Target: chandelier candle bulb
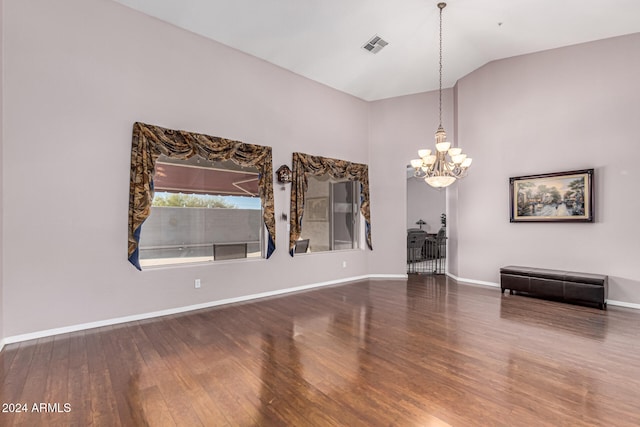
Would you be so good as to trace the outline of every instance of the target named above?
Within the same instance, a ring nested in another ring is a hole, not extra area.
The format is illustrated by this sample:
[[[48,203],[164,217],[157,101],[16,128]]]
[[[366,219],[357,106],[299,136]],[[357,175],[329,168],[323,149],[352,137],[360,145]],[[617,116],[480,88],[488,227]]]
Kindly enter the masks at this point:
[[[424,160],[425,165],[429,166],[433,165],[436,161],[437,160],[437,156],[435,155],[428,155]]]
[[[449,142],[441,142],[436,144],[436,150],[439,152],[446,152],[450,149],[451,143]]]
[[[455,178],[451,176],[432,176],[434,177],[429,177],[425,178],[425,181],[431,186],[435,188],[443,188],[448,186],[454,182]]]
[[[466,155],[464,154],[457,154],[459,155],[452,156],[452,159],[453,163],[458,165],[462,163],[466,158]]]

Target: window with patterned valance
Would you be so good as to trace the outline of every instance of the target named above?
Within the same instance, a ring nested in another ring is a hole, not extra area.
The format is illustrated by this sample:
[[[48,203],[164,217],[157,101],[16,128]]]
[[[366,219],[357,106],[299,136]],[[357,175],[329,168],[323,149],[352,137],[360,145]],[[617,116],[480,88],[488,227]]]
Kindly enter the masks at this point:
[[[186,160],[197,155],[209,161],[229,160],[241,166],[254,167],[259,171],[258,189],[263,211],[262,218],[268,234],[266,257],[269,258],[275,249],[275,228],[273,188],[272,147],[248,144],[242,142],[185,131],[168,129],[157,126],[136,122],[133,127],[130,180],[128,235],[128,259],[140,271],[139,250],[140,235],[142,225],[149,216],[154,195],[154,185],[153,181],[158,157],[163,155],[169,158]]]
[[[296,244],[302,233],[302,222],[305,206],[305,199],[309,183],[308,179],[310,175],[314,176],[329,175],[332,179],[355,181],[360,182],[360,211],[365,221],[365,234],[367,246],[372,250],[368,170],[368,166],[364,164],[294,152],[293,159],[290,213],[290,236],[289,249],[290,255],[294,256]]]

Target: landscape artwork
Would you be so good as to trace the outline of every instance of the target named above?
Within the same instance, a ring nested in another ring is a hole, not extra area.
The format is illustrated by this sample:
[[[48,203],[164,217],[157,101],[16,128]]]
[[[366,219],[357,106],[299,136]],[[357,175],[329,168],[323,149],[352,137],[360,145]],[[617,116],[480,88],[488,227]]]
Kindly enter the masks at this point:
[[[581,170],[510,178],[510,222],[593,222],[593,177],[594,169]]]

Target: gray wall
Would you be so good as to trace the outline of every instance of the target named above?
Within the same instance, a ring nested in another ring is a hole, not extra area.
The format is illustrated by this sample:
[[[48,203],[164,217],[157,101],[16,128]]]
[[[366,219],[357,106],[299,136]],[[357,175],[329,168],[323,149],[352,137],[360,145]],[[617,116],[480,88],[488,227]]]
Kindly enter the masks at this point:
[[[213,208],[153,207],[150,217],[143,223],[141,235],[139,255],[141,260],[149,260],[167,258],[173,258],[214,257],[214,244],[229,243],[247,243],[246,248],[250,257],[261,253],[261,247],[260,237],[262,228],[262,214],[261,210]],[[143,261],[141,266],[149,265]]]
[[[127,260],[127,218],[132,124],[139,121],[273,147],[273,168],[290,163],[293,150],[367,164],[368,119],[366,103],[245,54],[105,0],[25,0],[4,3],[4,181],[4,221],[3,244],[12,250],[4,252],[4,337],[266,293],[289,288],[366,275],[366,250],[316,254],[295,258],[289,257],[287,221],[281,219],[281,213],[288,213],[290,186],[275,186],[276,250],[271,258],[155,269],[138,272]],[[201,279],[202,288],[194,289],[194,279]]]
[[[3,203],[4,197],[0,195],[0,351],[5,337],[4,330],[4,302],[3,298],[4,292],[4,270],[3,265],[4,261],[3,252],[4,243],[3,230],[3,222],[4,214]],[[4,114],[3,107],[4,103],[2,102],[3,96],[3,81],[4,65],[3,60],[4,32],[2,28],[4,4],[4,0],[0,0],[0,165],[3,164],[4,131],[3,122]],[[2,169],[0,169],[0,188],[4,188],[4,185]]]
[[[444,126],[451,140],[456,141],[474,160],[469,176],[446,190],[448,221],[448,272],[465,281],[497,285],[499,281],[499,268],[504,265],[519,264],[608,274],[610,278],[610,299],[632,304],[640,304],[640,276],[633,263],[640,253],[637,237],[640,225],[635,219],[640,201],[628,194],[638,180],[639,170],[634,162],[640,153],[638,138],[640,134],[640,54],[640,34],[615,38],[492,62],[461,79],[454,90],[445,92]],[[371,272],[396,270],[403,267],[404,225],[394,212],[406,197],[405,167],[408,160],[415,157],[415,150],[430,143],[437,124],[427,118],[437,119],[437,92],[376,101],[370,104],[370,169],[377,171],[372,177],[372,216],[374,224],[384,224],[383,230],[376,229],[375,237],[383,242],[385,250],[370,255],[369,268]],[[512,176],[562,171],[595,167],[596,222],[591,224],[510,224],[509,219],[508,179]],[[451,111],[454,101],[458,110]]]
[[[640,304],[640,271],[637,266],[640,249],[639,199],[636,195],[640,176],[637,160],[640,156],[640,33],[492,62],[458,81],[458,141],[473,155],[474,164],[468,177],[457,189],[457,275],[462,278],[498,283],[500,266],[512,264],[564,269],[606,274],[610,276],[609,299]],[[509,223],[508,177],[595,167],[595,223]]]
[[[148,219],[143,223],[140,246],[155,246],[210,243],[245,242],[259,241],[262,221],[262,214],[261,210],[212,208],[154,207]]]

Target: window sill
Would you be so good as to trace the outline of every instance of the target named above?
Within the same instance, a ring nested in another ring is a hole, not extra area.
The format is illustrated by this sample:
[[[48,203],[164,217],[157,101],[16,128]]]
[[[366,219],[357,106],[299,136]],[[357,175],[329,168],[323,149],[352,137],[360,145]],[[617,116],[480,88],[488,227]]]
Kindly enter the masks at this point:
[[[252,263],[264,261],[266,260],[266,258],[260,257],[246,257],[248,258],[243,258],[224,260],[213,261],[213,260],[200,261],[173,263],[150,265],[141,265],[143,271],[153,271],[171,269],[175,269],[195,267],[209,266]]]
[[[295,252],[294,257],[302,255],[302,256],[309,255],[330,254],[340,253],[353,252],[359,252],[364,251],[364,248],[350,248],[348,249],[342,249],[332,250],[309,252],[300,253],[296,253]]]

